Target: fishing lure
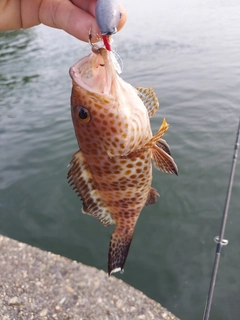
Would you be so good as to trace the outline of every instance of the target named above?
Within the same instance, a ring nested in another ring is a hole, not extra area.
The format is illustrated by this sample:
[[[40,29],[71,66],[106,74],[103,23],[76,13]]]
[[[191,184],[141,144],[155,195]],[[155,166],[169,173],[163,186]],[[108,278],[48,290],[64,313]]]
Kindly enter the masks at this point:
[[[117,27],[122,14],[121,11],[120,6],[117,0],[98,0],[96,6],[95,14],[96,16],[97,23],[101,33],[103,41],[105,46],[108,51],[111,51],[110,38],[111,35],[116,33],[117,31]]]

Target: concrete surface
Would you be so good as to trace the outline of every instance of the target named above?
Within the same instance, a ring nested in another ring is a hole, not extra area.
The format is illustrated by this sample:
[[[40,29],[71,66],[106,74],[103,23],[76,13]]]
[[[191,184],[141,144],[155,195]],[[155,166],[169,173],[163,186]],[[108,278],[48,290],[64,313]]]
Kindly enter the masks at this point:
[[[94,320],[123,319],[130,320],[135,319],[180,320],[172,314],[158,303],[150,299],[141,292],[113,277],[108,277],[107,273],[57,255],[35,248],[0,235],[0,250],[1,254],[0,263],[0,320],[29,320],[33,319],[46,320],[50,319],[69,320],[83,320],[87,319]]]

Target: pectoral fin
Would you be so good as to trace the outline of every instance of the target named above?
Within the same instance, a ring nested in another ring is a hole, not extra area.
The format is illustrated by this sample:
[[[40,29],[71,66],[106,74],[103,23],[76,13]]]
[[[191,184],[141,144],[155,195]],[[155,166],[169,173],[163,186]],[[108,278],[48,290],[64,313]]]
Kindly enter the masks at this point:
[[[85,159],[84,155],[80,150],[74,154],[70,163],[72,165],[67,175],[68,181],[70,185],[74,185],[74,188],[81,198],[83,203],[82,212],[91,215],[98,219],[102,224],[106,226],[115,223],[111,216],[111,214],[103,200],[101,200],[100,194],[96,187],[96,185],[93,179],[92,174]]]
[[[159,102],[157,97],[152,87],[136,87],[137,93],[138,91],[138,96],[140,97],[144,104],[148,112],[149,117],[152,117],[158,109],[159,107]]]
[[[156,169],[157,169],[163,172],[168,173],[174,174],[178,175],[178,169],[176,163],[175,163],[173,158],[162,149],[160,148],[156,145],[155,144],[152,148],[152,160]]]
[[[155,144],[169,155],[171,156],[170,148],[166,141],[163,139],[161,139]]]

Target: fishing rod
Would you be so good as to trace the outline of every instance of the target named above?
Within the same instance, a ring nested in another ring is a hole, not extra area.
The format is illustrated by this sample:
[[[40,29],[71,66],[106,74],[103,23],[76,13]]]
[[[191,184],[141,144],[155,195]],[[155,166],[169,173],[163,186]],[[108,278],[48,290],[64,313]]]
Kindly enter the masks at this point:
[[[215,237],[214,241],[217,243],[214,263],[212,273],[209,290],[204,313],[203,320],[208,320],[210,314],[213,295],[216,280],[218,269],[221,251],[222,246],[226,245],[228,244],[228,240],[224,239],[224,235],[226,224],[229,206],[231,195],[232,188],[234,176],[236,163],[237,161],[238,150],[240,138],[240,117],[237,131],[236,140],[235,144],[231,170],[225,203],[222,220],[220,230],[220,236]]]

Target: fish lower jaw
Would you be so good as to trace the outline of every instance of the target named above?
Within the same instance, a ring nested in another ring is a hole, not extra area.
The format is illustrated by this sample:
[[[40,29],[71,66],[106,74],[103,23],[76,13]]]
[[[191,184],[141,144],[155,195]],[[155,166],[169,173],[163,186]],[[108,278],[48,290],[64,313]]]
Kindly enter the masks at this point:
[[[70,76],[75,83],[80,87],[85,87],[83,81],[82,82],[81,77],[79,73],[75,70],[74,66],[70,68],[69,71]],[[84,89],[88,89],[90,88],[86,88]]]

